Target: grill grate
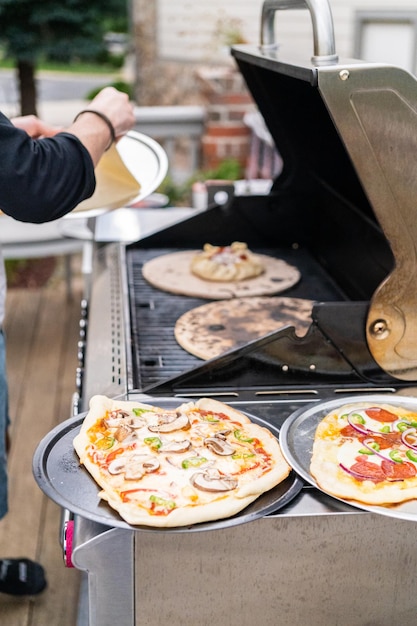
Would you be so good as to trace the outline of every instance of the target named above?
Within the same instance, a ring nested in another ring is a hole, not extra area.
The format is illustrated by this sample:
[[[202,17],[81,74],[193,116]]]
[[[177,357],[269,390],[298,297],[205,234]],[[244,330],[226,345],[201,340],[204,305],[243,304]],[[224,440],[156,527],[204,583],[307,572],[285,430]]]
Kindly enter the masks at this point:
[[[207,301],[201,299],[184,297],[166,293],[154,288],[143,279],[142,270],[144,263],[161,254],[169,253],[169,250],[140,250],[136,249],[127,254],[127,272],[129,288],[134,377],[136,388],[142,389],[166,379],[177,375],[198,365],[201,361],[181,348],[176,341],[174,334],[174,328],[176,320],[189,309],[197,307]]]
[[[128,247],[126,254],[129,301],[131,321],[133,380],[136,389],[142,390],[201,365],[202,361],[182,349],[175,340],[174,329],[176,320],[187,311],[207,303],[208,300],[183,296],[164,292],[153,287],[144,280],[142,273],[143,264],[155,257],[179,251],[175,249],[147,249]],[[318,263],[304,250],[300,249],[281,251],[267,249],[256,252],[282,258],[300,268],[303,278],[301,282],[283,295],[293,297],[301,297],[319,300],[342,300],[343,296]]]

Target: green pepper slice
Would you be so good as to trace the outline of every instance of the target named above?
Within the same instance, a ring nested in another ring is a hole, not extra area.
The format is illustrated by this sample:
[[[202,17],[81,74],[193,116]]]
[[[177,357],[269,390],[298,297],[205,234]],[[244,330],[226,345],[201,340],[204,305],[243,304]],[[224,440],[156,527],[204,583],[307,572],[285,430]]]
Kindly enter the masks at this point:
[[[240,451],[242,452],[236,452],[236,453],[232,455],[232,459],[235,460],[246,459],[254,457],[256,455],[253,453],[246,452]]]
[[[149,412],[148,409],[138,408],[133,408],[132,410],[135,415],[138,416],[142,415],[143,414]]]
[[[209,461],[208,460],[208,459],[204,457],[190,457],[190,458],[183,460],[181,464],[184,469],[200,467]]]
[[[212,423],[217,423],[220,421],[218,417],[217,417],[213,414],[208,414],[202,418],[203,420]]]
[[[406,451],[406,455],[408,458],[410,460],[416,463],[417,463],[417,452],[414,451],[410,449]]]
[[[244,432],[241,430],[238,429],[234,431],[234,437],[239,441],[247,443],[251,443],[253,442],[253,438],[246,436]]]
[[[158,437],[147,437],[144,439],[144,443],[154,450],[157,450],[162,447],[162,442],[160,438]]]
[[[351,417],[354,418],[355,418],[356,422],[354,422],[360,424],[364,425],[366,423],[364,418],[358,413],[352,413]]]
[[[152,494],[149,498],[149,499],[156,507],[161,508],[165,510],[171,510],[175,508],[176,508],[176,503],[172,500],[168,500]]]
[[[380,432],[385,433],[390,433],[391,431],[391,429],[389,425],[387,425],[383,426],[380,430]]]
[[[114,445],[116,441],[114,437],[110,436],[105,436],[98,440],[95,445],[98,449],[102,450],[106,450],[110,449]]]
[[[373,455],[374,453],[373,451],[368,448],[371,448],[377,452],[380,450],[380,446],[377,442],[373,441],[368,443],[369,447],[367,448],[362,448],[357,451],[361,454]]]
[[[389,452],[389,456],[391,459],[392,460],[398,463],[403,463],[403,461],[400,456],[400,454],[398,450],[394,449]]]
[[[400,422],[397,424],[397,428],[400,432],[404,432],[406,430],[410,428],[410,423],[403,421],[405,422]]]

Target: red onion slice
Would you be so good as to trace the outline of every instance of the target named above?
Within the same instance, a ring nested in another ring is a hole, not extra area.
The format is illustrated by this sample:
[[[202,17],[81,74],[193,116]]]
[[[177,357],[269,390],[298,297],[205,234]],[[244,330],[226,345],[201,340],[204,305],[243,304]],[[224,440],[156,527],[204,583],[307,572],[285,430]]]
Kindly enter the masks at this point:
[[[417,429],[413,427],[411,427],[401,433],[401,440],[404,445],[411,449],[415,451],[417,451]],[[407,441],[406,436],[413,434],[416,442],[415,444],[412,444]]]
[[[364,425],[354,422],[352,416],[359,413],[356,409],[347,415],[347,420],[350,426],[358,432],[364,435],[375,435],[382,436],[389,433],[386,433],[380,430],[380,431],[371,430]],[[395,431],[394,427],[397,423],[407,421],[405,420],[400,420],[393,423],[393,429],[390,425],[390,433]]]
[[[369,450],[376,455],[383,459],[392,463],[395,463],[395,461],[379,452],[379,451],[372,447],[371,442],[376,443],[371,439],[373,438],[369,438],[362,441],[363,446]]]
[[[351,476],[360,480],[370,480],[375,483],[375,477],[359,473],[346,467],[343,463],[339,463],[340,468]],[[381,482],[386,479],[380,478],[382,479],[377,481],[377,482]]]
[[[357,413],[357,411],[353,411],[347,415],[347,420],[350,426],[360,433],[366,435],[370,434],[373,431],[370,431],[360,424],[357,423],[353,421],[352,416]]]

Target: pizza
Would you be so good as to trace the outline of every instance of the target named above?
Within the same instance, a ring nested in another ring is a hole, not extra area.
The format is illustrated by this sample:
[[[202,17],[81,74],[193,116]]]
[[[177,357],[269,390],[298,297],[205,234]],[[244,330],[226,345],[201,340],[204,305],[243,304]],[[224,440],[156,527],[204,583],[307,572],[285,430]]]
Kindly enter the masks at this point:
[[[190,268],[192,273],[205,280],[225,282],[234,281],[240,281],[256,277],[263,273],[265,269],[260,259],[248,249],[247,244],[242,242],[234,242],[229,246],[217,246],[206,243],[202,251],[193,256]]]
[[[331,495],[344,499],[372,505],[392,505],[417,498],[417,412],[391,404],[365,402],[344,405],[331,412],[319,423],[315,433],[310,468],[310,472],[320,488]]]
[[[176,527],[225,518],[238,513],[262,494],[277,485],[287,477],[291,469],[283,457],[277,440],[268,429],[253,422],[245,415],[227,405],[215,400],[204,398],[168,409],[133,401],[120,401],[97,395],[91,399],[89,410],[73,443],[81,462],[102,489],[99,494],[128,524],[161,527]]]

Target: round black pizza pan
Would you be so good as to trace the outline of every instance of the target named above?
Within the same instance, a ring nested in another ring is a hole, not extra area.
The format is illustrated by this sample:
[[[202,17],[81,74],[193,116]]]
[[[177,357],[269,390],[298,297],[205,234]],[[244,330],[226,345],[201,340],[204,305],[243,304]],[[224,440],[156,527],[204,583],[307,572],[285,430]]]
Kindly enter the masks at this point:
[[[304,484],[294,471],[281,483],[269,491],[263,494],[238,514],[224,519],[175,528],[158,528],[147,526],[133,526],[124,521],[117,512],[98,496],[100,488],[84,467],[80,465],[78,456],[73,447],[73,439],[79,433],[86,412],[65,421],[48,433],[39,444],[33,457],[33,475],[40,489],[54,502],[73,513],[103,525],[147,532],[185,532],[221,529],[249,522],[278,511],[294,499],[300,492]],[[256,416],[245,413],[252,421],[269,429],[278,440],[280,430]],[[155,404],[168,407],[179,405],[178,398],[172,400],[159,398]]]

